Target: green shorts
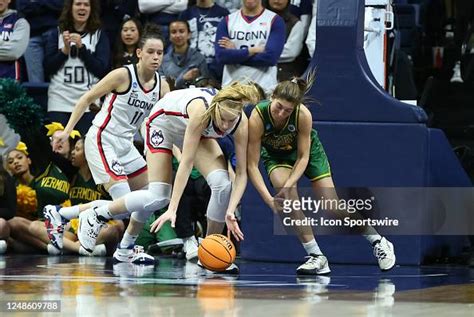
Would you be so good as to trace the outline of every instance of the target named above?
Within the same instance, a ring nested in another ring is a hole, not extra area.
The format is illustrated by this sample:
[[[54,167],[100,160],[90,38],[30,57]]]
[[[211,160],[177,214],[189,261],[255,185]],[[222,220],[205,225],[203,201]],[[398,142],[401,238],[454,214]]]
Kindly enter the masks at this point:
[[[152,223],[162,214],[167,210],[165,208],[159,212],[154,213],[149,217],[145,223],[143,228],[140,233],[135,243],[137,245],[141,245],[147,250],[150,245],[160,242],[177,238],[177,236],[169,221],[165,222],[157,233],[151,233],[150,231]]]
[[[304,173],[306,177],[308,177],[311,182],[316,181],[326,177],[331,177],[331,171],[329,162],[323,147],[319,139],[315,130],[312,130],[310,138],[311,138],[310,152],[308,165]],[[264,148],[262,148],[261,156],[268,175],[276,168],[285,168],[292,169],[297,159],[297,151],[294,151],[282,154],[283,153],[273,153],[269,152]]]

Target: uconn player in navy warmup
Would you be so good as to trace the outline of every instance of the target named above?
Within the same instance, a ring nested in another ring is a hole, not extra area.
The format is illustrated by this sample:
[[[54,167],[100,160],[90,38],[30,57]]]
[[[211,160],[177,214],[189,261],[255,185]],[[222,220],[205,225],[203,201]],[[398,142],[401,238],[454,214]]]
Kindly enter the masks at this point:
[[[100,111],[96,116],[90,129],[87,134],[85,144],[85,154],[96,184],[103,184],[114,200],[134,190],[147,188],[148,180],[146,162],[133,145],[133,138],[144,119],[148,116],[153,106],[163,95],[169,91],[169,87],[166,81],[162,81],[157,71],[161,64],[163,56],[163,41],[157,26],[148,25],[145,29],[137,50],[138,63],[122,67],[111,72],[88,92],[81,97],[74,110],[61,138],[68,135],[83,114],[87,106],[93,101],[107,94],[106,99]],[[63,222],[68,219],[78,215],[80,211],[106,203],[98,201],[90,204],[63,208],[57,212],[57,207],[51,206],[45,207],[45,216],[50,219],[51,225],[48,229],[51,239],[62,239]],[[132,249],[134,237],[140,232],[146,219],[141,212],[132,212],[136,209],[130,209],[131,215],[130,223],[120,245],[127,256],[119,259],[128,262],[139,261],[147,261],[143,254],[134,253]],[[84,234],[84,216],[79,222],[79,233]],[[87,243],[82,246],[91,253],[93,247],[89,248]],[[117,218],[127,218],[130,213],[125,213]],[[84,212],[88,215],[95,212],[91,209]],[[106,215],[109,220],[112,215]]]
[[[170,92],[156,104],[146,122],[146,155],[149,172],[149,189],[131,192],[120,199],[99,207],[94,211],[86,211],[80,215],[81,223],[79,238],[85,249],[93,249],[99,230],[105,221],[126,211],[137,210],[141,221],[145,221],[151,213],[169,204],[168,210],[152,224],[151,231],[158,231],[165,221],[170,221],[173,228],[176,220],[177,208],[193,166],[204,176],[211,189],[211,195],[207,210],[208,227],[207,234],[221,233],[225,223],[238,240],[244,239],[235,218],[234,212],[244,192],[247,181],[247,168],[246,159],[248,135],[248,121],[246,116],[242,115],[244,103],[257,101],[259,94],[255,86],[234,83],[219,91],[209,88],[192,88]],[[235,182],[231,185],[224,156],[215,139],[223,137],[229,134],[234,134],[237,162]],[[172,168],[172,150],[173,144],[182,150],[182,157],[175,178],[173,190],[171,192]],[[238,269],[235,265],[230,267],[230,272],[237,273]],[[118,257],[122,256],[122,250],[118,249]]]
[[[264,8],[261,0],[242,0],[242,9],[231,14],[219,23],[216,36],[216,58],[218,62],[225,64],[223,74],[222,83],[223,87],[229,84],[233,81],[238,81],[251,79],[265,89],[266,94],[270,94],[272,90],[277,84],[277,64],[285,43],[285,25],[283,19],[275,13]]]

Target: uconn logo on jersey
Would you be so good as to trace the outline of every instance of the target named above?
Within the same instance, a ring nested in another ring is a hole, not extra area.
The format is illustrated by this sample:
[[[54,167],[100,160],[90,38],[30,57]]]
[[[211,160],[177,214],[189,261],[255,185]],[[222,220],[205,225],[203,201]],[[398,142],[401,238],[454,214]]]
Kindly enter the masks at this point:
[[[160,130],[152,130],[151,132],[150,141],[151,145],[155,148],[156,148],[164,141],[164,137],[162,131]]]
[[[5,27],[3,28],[7,29],[11,29],[9,30],[3,30],[1,34],[1,37],[3,41],[9,41],[12,34],[12,30],[11,30],[13,26],[11,24],[7,24],[3,26]]]
[[[128,105],[139,108],[149,110],[151,110],[154,104],[154,102],[147,102],[139,99],[138,93],[134,90],[132,90],[132,91],[127,102]],[[156,99],[155,93],[154,95],[154,99]]]
[[[237,31],[237,30],[233,31],[231,30],[229,34],[230,39],[243,40],[247,41],[258,40],[267,40],[268,36],[268,31],[264,30],[249,31],[249,32],[241,31]]]

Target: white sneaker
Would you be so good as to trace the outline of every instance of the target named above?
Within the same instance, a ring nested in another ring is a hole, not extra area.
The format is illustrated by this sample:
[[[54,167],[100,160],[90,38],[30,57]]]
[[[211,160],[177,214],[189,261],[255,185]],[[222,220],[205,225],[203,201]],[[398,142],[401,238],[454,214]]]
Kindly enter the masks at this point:
[[[377,258],[379,267],[383,271],[387,271],[393,268],[395,264],[396,260],[396,256],[395,256],[393,244],[384,237],[380,240],[375,242],[373,250],[374,256]]]
[[[459,60],[455,65],[453,69],[453,73],[452,77],[450,81],[452,83],[463,83],[463,80],[461,74],[461,65]]]
[[[7,244],[5,240],[0,240],[0,254],[4,254],[6,252],[7,248]]]
[[[192,260],[197,259],[198,255],[198,243],[195,237],[191,236],[192,237],[184,238],[183,241],[183,253],[184,251],[186,255],[186,259],[189,261]]]
[[[81,255],[88,256],[103,257],[105,256],[107,252],[105,244],[100,244],[95,246],[92,253],[91,253],[86,250],[81,246],[80,245],[79,254]]]
[[[62,217],[59,212],[60,206],[51,205],[47,205],[43,208],[43,212],[45,219],[44,223],[47,230],[48,237],[50,240],[51,244],[60,250],[63,248],[63,240],[64,226],[67,220]]]
[[[305,258],[308,260],[303,264],[298,267],[296,271],[298,275],[314,275],[327,274],[331,272],[328,263],[327,259],[324,255],[318,254],[311,254]]]
[[[62,252],[62,250],[57,248],[53,244],[49,243],[47,246],[47,251],[49,255],[60,255]]]
[[[101,229],[105,224],[105,222],[99,220],[97,214],[94,209],[89,209],[84,211],[79,214],[79,226],[77,234],[79,241],[81,245],[87,252],[92,253],[94,249],[96,242],[97,237]]]
[[[138,264],[151,265],[155,265],[156,261],[154,257],[144,252],[144,247],[137,245],[132,245],[127,248],[120,248],[120,244],[115,251],[113,255],[115,262],[120,262]]]

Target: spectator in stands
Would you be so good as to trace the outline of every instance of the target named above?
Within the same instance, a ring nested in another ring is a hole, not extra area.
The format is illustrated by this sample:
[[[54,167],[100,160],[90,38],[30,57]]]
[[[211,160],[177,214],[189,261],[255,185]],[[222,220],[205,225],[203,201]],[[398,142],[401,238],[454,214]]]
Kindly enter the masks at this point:
[[[9,9],[9,5],[10,1],[2,0],[0,3],[0,29],[1,33],[0,44],[0,78],[13,78],[20,81],[20,69],[18,60],[24,53],[27,47],[30,34],[30,27],[28,23],[24,18],[20,17],[16,10]]]
[[[113,68],[117,68],[129,64],[138,63],[138,58],[136,54],[136,50],[138,47],[138,42],[142,34],[143,30],[141,22],[135,18],[129,18],[124,20],[120,28],[121,30],[116,41],[116,46],[113,55]]]
[[[59,21],[59,28],[49,33],[45,54],[44,68],[51,81],[48,91],[48,113],[50,120],[66,124],[75,105],[79,98],[93,86],[108,72],[110,63],[110,51],[108,38],[100,28],[99,7],[99,0],[66,0]],[[76,127],[83,135],[90,126],[94,115],[88,111]]]
[[[316,5],[317,0],[290,0],[290,4],[289,9],[290,13],[292,14],[301,20],[303,24],[304,28],[304,36],[306,37],[310,23],[311,20],[313,15],[314,8],[312,7]]]
[[[18,147],[7,155],[7,168],[18,181],[17,193],[18,197],[17,213],[15,217],[8,221],[11,229],[11,236],[14,241],[13,248],[18,251],[26,251],[43,250],[52,255],[60,254],[61,250],[50,242],[45,229],[43,210],[47,203],[70,205],[69,196],[70,180],[75,171],[69,160],[71,154],[70,149],[74,140],[73,136],[61,146],[58,147],[59,151],[56,155],[52,153],[46,137],[40,137],[36,136],[37,142],[31,142],[31,157],[26,144],[20,143]],[[65,248],[69,251],[85,255],[89,255],[81,249],[76,237],[67,234],[64,241]],[[105,255],[106,250],[104,245],[98,245],[93,255]],[[48,134],[52,133],[52,143],[56,142],[54,127],[48,126]],[[28,140],[34,135],[25,135]],[[78,135],[76,130],[73,135]],[[34,162],[35,166],[31,167]]]
[[[102,29],[107,35],[107,39],[115,39],[120,32],[121,26],[124,21],[136,16],[138,12],[137,0],[100,0],[101,8],[101,21]],[[110,40],[110,48],[112,49],[114,44]]]
[[[313,57],[315,49],[316,41],[316,27],[317,9],[317,5],[316,0],[313,5],[312,16],[310,24],[308,29],[307,36],[305,42],[309,54],[311,58]]]
[[[45,79],[43,65],[45,49],[47,38],[47,33],[58,26],[58,19],[63,6],[64,0],[17,0],[17,8],[20,13],[24,15],[30,25],[30,36],[27,49],[24,55],[28,79],[29,82],[36,83],[40,83],[45,82]]]
[[[10,235],[10,228],[8,224],[8,220],[14,217],[16,212],[16,189],[14,179],[4,170],[1,158],[0,159],[0,254],[5,253],[7,248],[7,241]]]
[[[10,246],[16,251],[22,251],[47,250],[51,254],[58,254],[53,246],[46,243],[34,235],[30,233],[29,228],[33,221],[42,218],[42,209],[46,200],[59,204],[65,202],[68,198],[69,183],[67,178],[57,166],[51,162],[44,166],[43,163],[48,161],[41,158],[35,163],[37,172],[33,173],[32,161],[25,143],[20,142],[17,148],[9,152],[6,157],[6,166],[8,171],[14,176],[17,181],[17,192],[18,200],[16,216],[8,221],[11,231],[10,236],[13,242]]]
[[[161,68],[161,72],[168,78],[174,81],[174,88],[179,89],[185,88],[194,82],[195,79],[201,76],[209,76],[207,68],[207,64],[205,58],[196,49],[189,47],[189,40],[191,36],[187,21],[178,21],[171,22],[169,28],[170,33],[169,37],[172,44],[171,50],[165,55]]]
[[[289,12],[289,0],[267,0],[266,6],[269,10],[273,11],[283,18],[285,23],[286,37],[286,41],[282,52],[278,61],[278,81],[288,80],[295,76],[299,76],[303,74],[308,64],[308,57],[306,49],[303,52],[304,32],[304,25],[298,18]]]
[[[455,64],[453,70],[453,74],[450,81],[455,82],[461,83],[464,81],[462,77],[467,78],[464,74],[461,73],[461,65],[462,57],[464,53],[463,47],[466,43],[468,34],[468,30],[472,32],[474,21],[474,1],[470,0],[456,0],[455,3],[455,25],[454,32],[455,56]],[[465,52],[469,54],[471,52]]]
[[[225,8],[231,13],[232,13],[240,9],[241,7],[241,0],[218,0],[214,1],[220,6]]]
[[[264,8],[262,4],[261,0],[257,1],[243,0],[243,4],[242,9],[231,14],[219,23],[216,38],[216,60],[224,64],[224,68],[222,86],[228,85],[233,81],[238,81],[251,79],[262,87],[269,93],[277,85],[277,63],[283,49],[285,41],[285,25],[283,19],[273,12]]]
[[[225,16],[229,15],[229,11],[226,9],[214,3],[214,0],[198,0],[195,5],[190,7],[180,15],[180,19],[188,21],[191,34],[190,47],[196,49],[206,58],[207,66],[211,76],[219,81],[222,79],[222,71],[223,65],[218,63],[215,59],[215,50],[214,45],[216,38],[216,32],[218,24]]]
[[[168,47],[169,41],[169,32],[168,28],[170,23],[175,20],[178,19],[179,15],[182,11],[186,10],[188,2],[187,0],[138,0],[138,4],[139,10],[146,18],[145,20],[148,22],[152,22],[160,26],[162,35],[164,36],[165,42],[165,47]]]

